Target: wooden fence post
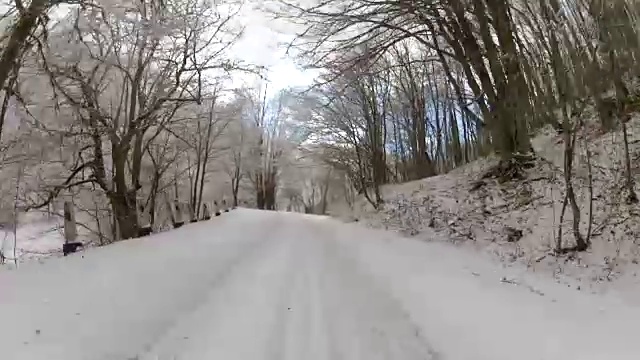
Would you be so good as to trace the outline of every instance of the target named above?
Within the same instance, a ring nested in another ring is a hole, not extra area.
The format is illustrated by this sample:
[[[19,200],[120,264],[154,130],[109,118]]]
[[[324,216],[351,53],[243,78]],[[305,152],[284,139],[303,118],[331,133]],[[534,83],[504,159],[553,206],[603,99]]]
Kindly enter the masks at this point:
[[[66,256],[71,253],[75,253],[79,247],[83,247],[82,242],[76,241],[77,237],[77,230],[74,210],[73,205],[70,201],[64,201],[64,230],[65,242],[63,245],[63,255]]]
[[[218,204],[217,200],[216,202],[215,200],[214,203],[215,216],[219,216],[221,215],[220,210]]]
[[[150,235],[152,232],[150,215],[145,209],[144,203],[140,200],[138,200],[138,209],[139,207],[138,216],[138,222],[139,232],[138,236],[141,237]]]
[[[182,214],[182,210],[179,202],[176,199],[175,204],[175,217],[174,228],[178,228],[184,225],[183,215]]]
[[[207,203],[204,203],[203,206],[203,220],[210,220],[211,218],[211,216]]]
[[[188,207],[190,218],[190,222],[193,223],[198,221],[196,214],[194,210],[194,207],[190,205],[187,205]]]

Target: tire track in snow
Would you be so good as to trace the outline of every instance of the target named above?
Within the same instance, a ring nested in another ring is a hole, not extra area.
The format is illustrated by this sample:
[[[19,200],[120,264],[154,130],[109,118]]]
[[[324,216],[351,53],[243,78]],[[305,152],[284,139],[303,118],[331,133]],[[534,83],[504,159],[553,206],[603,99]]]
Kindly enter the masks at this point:
[[[281,350],[269,360],[296,360],[300,359],[319,360],[385,360],[392,359],[417,360],[438,359],[438,355],[430,348],[417,327],[398,303],[390,295],[380,290],[370,277],[361,271],[341,243],[340,235],[321,226],[314,226],[314,220],[305,222],[308,227],[300,227],[290,223],[290,229],[299,229],[289,236],[298,240],[291,245],[296,249],[292,253],[295,258],[295,266],[290,270],[296,274],[288,291],[288,311],[283,314],[282,308],[278,309],[284,325],[279,324],[272,330],[276,333],[285,335],[273,338],[283,339]],[[289,220],[299,220],[294,217]]]

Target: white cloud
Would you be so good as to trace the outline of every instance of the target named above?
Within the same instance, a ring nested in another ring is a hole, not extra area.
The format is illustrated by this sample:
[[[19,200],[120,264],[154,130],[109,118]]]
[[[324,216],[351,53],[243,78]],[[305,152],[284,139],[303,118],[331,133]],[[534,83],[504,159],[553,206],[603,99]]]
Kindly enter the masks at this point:
[[[272,20],[262,11],[246,7],[238,20],[246,26],[242,39],[232,48],[232,56],[245,62],[266,67],[268,71],[267,75],[269,83],[268,87],[270,94],[289,87],[310,85],[318,73],[314,71],[301,69],[297,66],[293,57],[286,54],[286,46],[293,38],[292,28],[281,23],[277,23]],[[246,74],[238,74],[233,81],[235,85],[256,83],[258,79],[254,76]]]

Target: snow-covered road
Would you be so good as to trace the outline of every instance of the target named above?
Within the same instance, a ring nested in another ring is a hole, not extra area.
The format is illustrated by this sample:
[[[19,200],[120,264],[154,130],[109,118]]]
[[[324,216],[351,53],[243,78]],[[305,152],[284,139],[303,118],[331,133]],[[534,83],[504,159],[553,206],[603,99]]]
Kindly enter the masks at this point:
[[[640,347],[635,329],[640,322],[640,311],[610,298],[595,297],[520,273],[515,284],[499,281],[502,276],[516,276],[510,271],[474,254],[445,245],[401,239],[392,234],[364,229],[321,217],[247,210],[238,210],[221,217],[143,239],[124,242],[45,262],[28,264],[18,270],[0,272],[0,358],[13,359],[153,359],[298,360],[452,359],[471,360],[640,359]]]

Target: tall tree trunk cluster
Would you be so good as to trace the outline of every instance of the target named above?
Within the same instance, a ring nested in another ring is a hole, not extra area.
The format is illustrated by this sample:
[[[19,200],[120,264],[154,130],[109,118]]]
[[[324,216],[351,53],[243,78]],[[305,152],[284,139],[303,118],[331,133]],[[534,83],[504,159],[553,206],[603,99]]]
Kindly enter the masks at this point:
[[[497,168],[505,173],[521,175],[523,162],[532,158],[520,155],[532,153],[531,135],[539,128],[550,125],[561,135],[565,146],[565,176],[566,205],[573,213],[573,230],[577,248],[584,249],[588,244],[580,232],[580,209],[575,198],[573,178],[577,133],[582,131],[584,104],[593,99],[604,131],[619,128],[623,135],[625,182],[628,203],[637,203],[627,127],[631,112],[640,109],[638,96],[630,85],[630,80],[637,82],[640,72],[637,62],[640,57],[640,8],[636,0],[535,0],[531,1],[503,0],[389,1],[384,3],[356,0],[351,8],[305,7],[295,16],[311,18],[298,49],[312,64],[328,69],[336,88],[326,95],[330,109],[323,114],[344,147],[353,151],[351,160],[340,159],[351,172],[360,193],[376,204],[376,185],[389,181],[415,180],[448,170],[494,151],[502,160]],[[350,98],[346,86],[354,92],[367,93],[360,99],[370,99],[358,114],[364,121],[354,124],[354,111],[347,103],[360,103]],[[377,149],[384,149],[387,180],[374,167],[384,163]],[[343,30],[360,25],[363,31],[347,33]],[[361,44],[359,50],[353,50],[353,44]],[[376,114],[382,125],[376,128]],[[319,50],[319,42],[329,50]],[[379,86],[371,86],[373,76]],[[334,99],[347,95],[338,103]],[[365,189],[374,189],[369,196]],[[338,0],[325,3],[336,5]],[[383,139],[381,146],[376,135]]]

